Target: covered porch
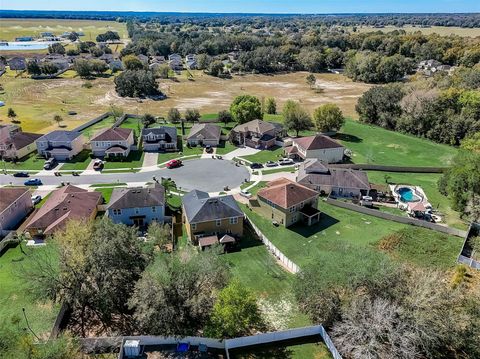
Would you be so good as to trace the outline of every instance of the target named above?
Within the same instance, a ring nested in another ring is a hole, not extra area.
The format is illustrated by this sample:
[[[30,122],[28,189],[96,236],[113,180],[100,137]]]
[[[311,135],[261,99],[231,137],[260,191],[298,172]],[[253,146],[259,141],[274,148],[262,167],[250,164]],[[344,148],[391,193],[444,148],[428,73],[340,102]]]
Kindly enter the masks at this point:
[[[310,226],[319,222],[320,221],[321,213],[318,209],[311,206],[304,206],[300,211],[300,213],[303,217],[303,221],[309,226]]]

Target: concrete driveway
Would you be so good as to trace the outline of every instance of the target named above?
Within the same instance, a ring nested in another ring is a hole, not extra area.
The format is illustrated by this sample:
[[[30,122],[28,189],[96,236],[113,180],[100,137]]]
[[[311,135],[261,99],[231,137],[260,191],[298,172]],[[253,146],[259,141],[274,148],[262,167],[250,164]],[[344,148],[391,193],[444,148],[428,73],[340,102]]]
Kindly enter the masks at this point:
[[[158,152],[145,152],[143,161],[142,168],[141,172],[147,172],[153,170],[151,169],[157,167],[157,163],[159,154]]]
[[[241,148],[238,148],[235,150],[223,156],[226,160],[231,160],[235,157],[239,157],[251,155],[258,153],[260,150],[249,147],[245,147]]]

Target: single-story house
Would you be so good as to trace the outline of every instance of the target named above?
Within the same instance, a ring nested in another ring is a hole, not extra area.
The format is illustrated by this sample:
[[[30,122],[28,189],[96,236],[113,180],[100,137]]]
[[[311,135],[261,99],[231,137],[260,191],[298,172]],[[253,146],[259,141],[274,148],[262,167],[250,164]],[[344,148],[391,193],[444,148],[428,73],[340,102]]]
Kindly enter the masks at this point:
[[[12,160],[16,160],[24,157],[36,150],[36,146],[35,141],[43,135],[39,134],[23,132],[19,126],[13,125],[0,125],[0,155],[3,159]]]
[[[0,235],[6,235],[10,231],[15,229],[24,218],[33,210],[33,206],[29,189],[22,187],[13,187],[11,188],[0,188]]]
[[[281,225],[288,227],[301,221],[309,226],[319,221],[321,212],[317,209],[319,193],[307,187],[282,177],[276,180],[269,182],[266,187],[258,191],[257,196],[257,200],[260,207],[258,210],[262,215]]]
[[[143,150],[148,152],[151,151],[177,151],[177,131],[176,127],[163,126],[156,128],[144,128],[141,133],[143,144]]]
[[[338,163],[342,161],[344,156],[345,147],[336,141],[327,136],[318,133],[317,135],[292,139],[292,145],[285,148],[285,153],[289,158],[298,159],[316,158],[325,163]]]
[[[283,127],[279,124],[268,122],[261,120],[253,120],[243,124],[240,124],[233,128],[230,134],[232,142],[250,147],[261,149],[266,149],[275,146],[276,138],[283,133]]]
[[[136,226],[140,228],[147,226],[154,220],[162,224],[165,220],[165,188],[159,184],[155,184],[153,187],[143,188],[115,188],[112,193],[107,209],[107,215],[114,223],[122,223],[131,226]]]
[[[86,141],[84,136],[78,131],[55,130],[45,135],[36,140],[36,144],[38,153],[46,158],[54,158],[58,161],[63,161],[71,159],[82,151]]]
[[[217,146],[220,144],[221,136],[221,130],[220,126],[207,123],[202,124],[194,124],[191,129],[189,134],[187,137],[187,143],[193,146],[200,145],[200,146],[204,145]]]
[[[50,235],[59,229],[63,229],[68,221],[73,220],[93,220],[96,216],[98,211],[97,206],[103,202],[103,198],[101,192],[91,191],[91,192],[71,185],[67,185],[52,192],[46,200],[43,206],[39,208],[29,221],[24,230],[32,236],[39,236]]]
[[[232,195],[210,197],[208,193],[197,190],[193,190],[182,197],[183,220],[187,234],[191,241],[202,248],[210,246],[216,243],[220,243],[227,244],[240,238],[243,234],[243,228],[244,214],[239,207],[237,203]]]
[[[329,195],[341,197],[360,197],[363,195],[368,195],[370,188],[368,177],[366,172],[358,170],[343,168],[333,168],[327,166],[318,159],[308,159],[300,165],[296,181],[300,184],[312,189],[323,195]]]
[[[134,130],[125,128],[115,127],[101,130],[91,139],[91,144],[93,155],[97,157],[126,157],[129,155],[131,148],[134,144]]]

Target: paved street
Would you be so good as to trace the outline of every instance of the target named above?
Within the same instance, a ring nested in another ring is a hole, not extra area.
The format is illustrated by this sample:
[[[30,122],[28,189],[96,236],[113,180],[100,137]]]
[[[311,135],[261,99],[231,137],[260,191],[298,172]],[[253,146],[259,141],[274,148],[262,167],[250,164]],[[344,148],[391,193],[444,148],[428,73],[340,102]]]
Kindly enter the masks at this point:
[[[29,178],[37,178],[41,179],[44,185],[58,185],[62,182],[67,182],[78,185],[84,185],[104,183],[125,183],[136,182],[140,183],[151,182],[154,176],[158,179],[162,177],[170,178],[175,181],[178,187],[187,191],[194,189],[203,190],[209,192],[221,192],[226,185],[231,189],[238,187],[242,184],[245,179],[249,179],[250,175],[247,169],[242,166],[236,166],[234,162],[225,160],[203,159],[185,161],[182,167],[174,169],[160,169],[148,172],[126,173],[118,173],[98,174],[94,175],[86,174],[80,176],[64,175],[58,177],[51,175],[33,175]],[[25,178],[16,178],[11,175],[0,175],[0,185],[23,185]]]

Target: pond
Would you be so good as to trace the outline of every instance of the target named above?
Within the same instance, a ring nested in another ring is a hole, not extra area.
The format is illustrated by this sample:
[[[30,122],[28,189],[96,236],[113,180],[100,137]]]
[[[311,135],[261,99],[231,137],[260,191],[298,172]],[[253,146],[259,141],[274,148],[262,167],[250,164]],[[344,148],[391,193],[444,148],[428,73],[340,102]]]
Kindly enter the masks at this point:
[[[0,52],[5,51],[13,51],[34,50],[38,50],[47,49],[49,45],[53,43],[48,41],[40,42],[30,41],[28,42],[2,42],[0,46]]]

